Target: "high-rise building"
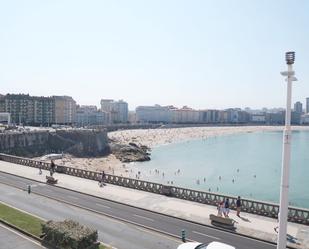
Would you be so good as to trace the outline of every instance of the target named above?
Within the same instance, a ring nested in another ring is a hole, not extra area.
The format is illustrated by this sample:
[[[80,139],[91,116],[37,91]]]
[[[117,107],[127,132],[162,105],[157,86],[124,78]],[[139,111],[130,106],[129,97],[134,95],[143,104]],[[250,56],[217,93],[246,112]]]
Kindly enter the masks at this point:
[[[43,126],[47,125],[47,126],[51,125],[54,121],[54,102],[53,98],[49,97],[32,97],[33,105],[33,109],[34,113],[33,117],[33,121],[35,125],[43,125]]]
[[[31,103],[31,98],[28,93],[27,95],[23,94],[8,94],[4,97],[5,105],[5,112],[11,113],[10,114],[12,123],[19,124],[28,124],[33,123],[33,103]]]
[[[294,105],[294,112],[299,113],[301,114],[302,112],[302,103],[298,101],[298,103],[297,101]]]
[[[74,99],[72,97],[68,96],[53,96],[54,104],[54,123],[59,124],[74,124],[76,119],[76,103]]]
[[[65,96],[41,97],[31,96],[28,94],[8,94],[6,95],[0,95],[0,112],[10,113],[12,123],[16,124],[33,125],[37,125],[48,126],[54,123],[61,124],[72,124],[75,122],[76,108],[76,102],[71,98],[73,97]]]
[[[53,122],[53,99],[49,97],[32,97],[27,94],[8,94],[1,97],[0,100],[0,110],[4,112],[10,113],[11,118],[11,122],[16,124],[33,125],[47,125]]]
[[[102,99],[101,102],[101,110],[110,114],[110,118],[109,118],[112,123],[124,123],[128,122],[128,103],[122,100],[116,101],[115,101],[111,99]]]
[[[309,97],[307,98],[306,99],[306,113],[309,113]]]

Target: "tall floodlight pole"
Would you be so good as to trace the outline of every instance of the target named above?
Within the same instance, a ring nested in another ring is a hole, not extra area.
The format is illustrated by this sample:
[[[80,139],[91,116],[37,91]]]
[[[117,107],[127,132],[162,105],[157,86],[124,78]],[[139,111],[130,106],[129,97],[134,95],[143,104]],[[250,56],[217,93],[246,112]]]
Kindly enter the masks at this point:
[[[291,153],[291,107],[292,85],[292,81],[298,80],[294,77],[295,73],[293,70],[292,65],[294,64],[295,56],[295,52],[286,52],[285,58],[288,66],[288,70],[280,73],[281,75],[286,76],[287,86],[286,108],[285,121],[285,126],[283,136],[283,144],[282,165],[280,195],[279,223],[279,231],[277,243],[277,249],[286,249],[287,220],[288,218],[288,203],[289,181],[290,155]]]

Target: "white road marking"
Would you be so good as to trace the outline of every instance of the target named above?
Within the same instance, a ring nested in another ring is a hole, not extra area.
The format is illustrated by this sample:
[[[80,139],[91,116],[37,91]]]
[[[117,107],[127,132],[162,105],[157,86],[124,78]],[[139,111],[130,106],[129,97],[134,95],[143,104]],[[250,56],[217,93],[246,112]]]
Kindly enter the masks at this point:
[[[146,217],[134,214],[133,216],[134,216],[145,219],[151,221],[155,221],[153,219]]]
[[[192,231],[193,233],[208,237],[218,240],[222,240],[220,238],[205,234],[195,231]]]
[[[110,209],[111,207],[101,204],[97,203],[95,203],[95,205],[106,208]]]
[[[77,200],[80,198],[74,196],[70,196],[68,195],[67,197]]]

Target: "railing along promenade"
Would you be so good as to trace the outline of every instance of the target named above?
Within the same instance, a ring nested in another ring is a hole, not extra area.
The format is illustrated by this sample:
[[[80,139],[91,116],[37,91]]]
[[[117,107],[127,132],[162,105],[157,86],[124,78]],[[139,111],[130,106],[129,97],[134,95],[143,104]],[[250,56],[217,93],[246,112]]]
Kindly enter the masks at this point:
[[[140,180],[124,177],[114,175],[106,174],[104,182],[116,185],[139,190],[147,191],[152,193],[161,194],[181,199],[217,206],[219,202],[228,197],[230,201],[230,206],[232,209],[236,209],[236,202],[237,198],[233,196],[223,195],[214,193],[182,188],[174,186]],[[279,205],[274,203],[247,199],[242,199],[242,211],[245,212],[268,217],[273,218],[278,218]],[[34,160],[0,153],[0,160],[16,164],[48,170],[50,169],[50,163],[43,162]],[[101,180],[101,173],[99,172],[84,170],[65,166],[57,165],[56,172],[83,178],[97,181]],[[291,222],[302,224],[309,225],[309,209],[306,209],[294,207],[289,207],[288,220]]]

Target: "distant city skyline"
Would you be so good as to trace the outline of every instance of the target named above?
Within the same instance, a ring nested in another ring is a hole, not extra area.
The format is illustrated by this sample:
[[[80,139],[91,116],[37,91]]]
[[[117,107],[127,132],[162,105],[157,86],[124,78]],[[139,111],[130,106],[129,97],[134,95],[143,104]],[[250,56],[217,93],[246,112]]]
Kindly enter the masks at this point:
[[[280,72],[286,70],[284,56],[285,52],[291,50],[296,51],[295,71],[299,81],[293,84],[292,104],[299,101],[306,107],[306,99],[309,95],[309,73],[307,69],[309,54],[309,30],[306,26],[309,22],[309,1],[227,1],[148,1],[93,1],[89,2],[68,0],[47,2],[13,0],[4,2],[0,9],[0,70],[1,94],[12,93],[28,93],[33,96],[69,95],[73,97],[78,104],[100,106],[100,100],[106,98],[128,101],[130,111],[141,105],[173,105],[179,107],[186,105],[194,109],[210,109],[243,108],[248,107],[252,109],[273,108],[281,108],[285,106],[286,86]]]
[[[157,106],[164,107],[173,107],[181,109],[184,108],[191,108],[194,110],[205,110],[209,109],[218,110],[235,109],[239,109],[247,111],[262,111],[266,110],[271,111],[273,110],[278,111],[285,110],[285,107],[267,107],[253,108],[249,106],[244,107],[240,107],[234,106],[223,108],[209,108],[205,107],[199,108],[194,108],[184,103],[178,106],[171,104],[163,105],[159,103],[151,105],[147,105],[143,104],[137,106],[133,109],[128,108],[130,104],[124,99],[115,100],[111,98],[101,98],[99,104],[95,103],[96,104],[90,104],[80,103],[76,102],[75,104],[81,108],[85,107],[88,108],[93,108],[104,111],[110,111],[110,107],[108,103],[107,109],[102,105],[104,102],[109,103],[113,103],[120,104],[121,107],[123,102],[125,109],[131,111],[135,111],[137,107],[153,107]],[[296,110],[299,112],[309,113],[309,97],[307,97],[304,102],[300,101],[295,101],[297,102],[292,103],[292,110]],[[37,97],[47,98],[60,97],[71,98],[75,102],[74,96],[64,95],[54,96],[56,95],[45,96],[39,95],[41,96],[34,96],[28,93],[0,93],[0,97],[4,97],[8,94],[9,95],[29,95],[30,97],[39,98]]]
[[[0,122],[8,125],[17,124],[40,126],[61,125],[85,126],[92,125],[123,124],[146,124],[150,123],[197,124],[257,124],[278,125],[284,123],[285,113],[284,108],[278,108],[257,110],[253,110],[249,108],[242,109],[238,108],[230,108],[221,110],[209,109],[193,109],[186,106],[179,108],[171,105],[167,106],[153,105],[155,106],[138,106],[134,112],[129,112],[128,107],[128,103],[122,100],[117,101],[110,99],[101,99],[101,108],[91,105],[77,105],[76,101],[70,96],[31,96],[28,94],[8,94],[4,95],[0,95]],[[294,111],[291,112],[291,123],[296,125],[301,124],[308,124],[309,113],[303,115],[302,105],[299,101],[294,104]]]

